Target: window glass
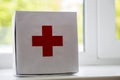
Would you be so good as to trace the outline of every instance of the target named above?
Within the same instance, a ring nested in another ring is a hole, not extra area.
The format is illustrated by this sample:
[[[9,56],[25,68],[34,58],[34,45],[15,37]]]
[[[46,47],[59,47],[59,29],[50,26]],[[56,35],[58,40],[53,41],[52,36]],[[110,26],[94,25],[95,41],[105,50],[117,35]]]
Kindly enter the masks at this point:
[[[115,0],[115,4],[116,14],[116,35],[117,39],[119,39],[120,41],[120,0]]]
[[[83,23],[83,0],[0,0],[0,53],[5,51],[9,52],[12,51],[12,17],[15,11],[18,10],[35,11],[73,11],[77,12],[78,34],[78,43],[81,44],[83,43],[83,37],[82,39],[83,35],[82,37],[83,33],[82,35],[83,31],[82,29]],[[82,50],[82,46],[81,45],[80,50]]]

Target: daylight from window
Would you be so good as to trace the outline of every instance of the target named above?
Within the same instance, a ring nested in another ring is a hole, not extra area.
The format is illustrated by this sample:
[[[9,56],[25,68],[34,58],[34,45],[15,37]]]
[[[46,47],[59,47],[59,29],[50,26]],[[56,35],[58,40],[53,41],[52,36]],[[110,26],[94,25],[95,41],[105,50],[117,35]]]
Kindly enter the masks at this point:
[[[116,35],[117,39],[120,39],[120,0],[115,0],[115,4],[116,12]]]
[[[12,52],[12,17],[16,10],[29,11],[60,11],[58,12],[66,11],[70,11],[77,12],[78,34],[78,43],[81,44],[83,43],[83,37],[82,39],[83,35],[82,37],[83,29],[82,30],[83,22],[83,0],[0,0],[0,53],[6,51],[6,53],[8,52]],[[82,49],[81,47],[80,49]]]

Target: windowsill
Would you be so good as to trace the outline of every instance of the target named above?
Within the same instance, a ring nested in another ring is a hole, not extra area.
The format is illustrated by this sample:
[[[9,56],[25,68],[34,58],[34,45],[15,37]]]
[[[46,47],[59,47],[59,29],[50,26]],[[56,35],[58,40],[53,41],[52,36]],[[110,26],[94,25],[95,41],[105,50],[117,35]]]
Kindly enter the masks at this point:
[[[52,79],[57,80],[67,80],[65,79],[70,80],[99,80],[97,79],[102,80],[120,80],[120,66],[81,66],[79,71],[80,72],[72,75],[73,74],[69,75],[71,74],[65,74],[49,75],[36,75],[24,77],[16,77],[13,70],[11,69],[1,69],[0,72],[0,76],[1,80],[44,80],[42,79],[49,80],[54,80]]]

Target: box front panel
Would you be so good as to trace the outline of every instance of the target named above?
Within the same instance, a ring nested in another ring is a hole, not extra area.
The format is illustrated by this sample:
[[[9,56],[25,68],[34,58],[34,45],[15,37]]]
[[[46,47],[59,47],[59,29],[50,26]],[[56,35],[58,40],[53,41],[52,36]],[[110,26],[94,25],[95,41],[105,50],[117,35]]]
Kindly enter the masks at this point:
[[[17,12],[16,15],[16,35],[17,59],[17,70],[18,74],[43,74],[58,73],[77,72],[78,70],[78,56],[77,32],[76,13],[72,12]],[[49,31],[44,31],[43,27],[44,25],[51,26],[52,28],[51,34],[49,30],[50,29],[45,29]],[[50,52],[52,49],[52,56],[43,56],[44,54],[44,52]],[[62,44],[59,43],[61,40],[59,41],[60,36],[62,37]],[[33,42],[37,42],[36,43],[36,45],[32,46]],[[32,36],[35,36],[36,40],[34,41]],[[48,36],[44,36],[44,35],[48,35]],[[49,37],[50,35],[52,36],[50,37]],[[57,36],[56,38],[54,37]],[[36,38],[37,36],[38,38]],[[40,42],[42,43],[39,43]],[[52,48],[49,48],[50,47]]]

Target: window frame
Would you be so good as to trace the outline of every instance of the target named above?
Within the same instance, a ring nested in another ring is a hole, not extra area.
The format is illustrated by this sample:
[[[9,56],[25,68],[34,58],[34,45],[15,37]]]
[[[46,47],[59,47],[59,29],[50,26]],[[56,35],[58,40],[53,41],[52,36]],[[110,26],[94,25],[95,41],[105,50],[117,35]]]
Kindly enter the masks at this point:
[[[120,64],[119,60],[120,62],[120,58],[104,58],[99,55],[100,47],[99,47],[100,45],[99,40],[100,42],[100,37],[99,28],[101,27],[100,25],[103,23],[100,23],[99,18],[100,17],[104,18],[106,16],[100,15],[99,2],[99,1],[103,2],[104,4],[104,0],[101,1],[102,0],[85,0],[84,15],[85,15],[84,20],[85,24],[84,22],[84,46],[85,48],[83,53],[82,51],[79,55],[79,64],[82,65],[118,65]],[[100,35],[103,36],[104,36],[104,34]],[[109,1],[111,0],[108,0],[105,2]],[[105,5],[104,7],[101,8],[104,9]],[[106,27],[104,26],[102,26],[102,27]],[[110,23],[105,23],[108,24]],[[108,17],[110,17],[109,15]],[[108,5],[109,7],[109,4]]]
[[[98,53],[99,57],[106,58],[120,59],[120,48],[119,50],[120,46],[120,41],[118,40],[117,39],[115,35],[116,33],[116,29],[115,20],[116,16],[115,7],[115,2],[114,0],[110,0],[102,1],[104,0],[99,0],[98,3],[99,1],[98,7],[99,11],[97,12],[99,13],[98,16],[98,30],[99,28],[98,33],[98,41],[99,47],[98,45],[99,50]],[[102,3],[102,7],[101,5]],[[104,20],[103,18],[104,16]],[[109,32],[108,30],[109,28]],[[103,3],[104,2],[104,5]],[[106,4],[108,5],[105,5]]]

